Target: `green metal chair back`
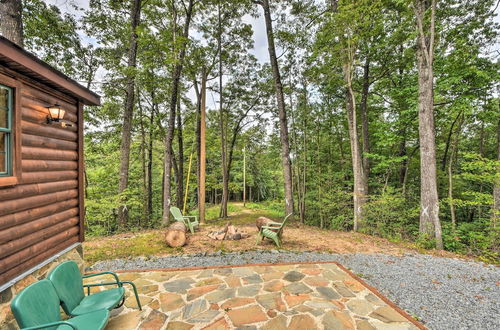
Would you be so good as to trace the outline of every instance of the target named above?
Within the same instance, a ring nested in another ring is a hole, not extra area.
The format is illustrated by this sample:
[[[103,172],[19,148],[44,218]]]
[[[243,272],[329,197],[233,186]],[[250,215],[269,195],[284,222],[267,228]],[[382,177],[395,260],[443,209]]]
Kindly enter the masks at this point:
[[[51,282],[47,280],[41,280],[30,285],[20,292],[11,302],[11,309],[18,324],[22,328],[32,327],[59,321],[61,320],[59,305],[59,298]],[[55,329],[58,327],[56,326],[45,329]]]
[[[53,285],[61,302],[61,305],[66,314],[70,315],[73,310],[80,304],[84,297],[83,283],[81,274],[77,264],[73,261],[66,261],[59,265],[49,274],[48,278]]]
[[[183,216],[179,208],[175,207],[171,207],[170,210],[171,213],[174,217],[176,221],[179,221],[184,222]]]

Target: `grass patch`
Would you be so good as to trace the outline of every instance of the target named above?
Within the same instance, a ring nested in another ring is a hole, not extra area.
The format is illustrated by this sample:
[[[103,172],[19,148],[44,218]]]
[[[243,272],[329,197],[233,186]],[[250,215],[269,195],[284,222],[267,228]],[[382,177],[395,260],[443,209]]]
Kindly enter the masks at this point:
[[[205,218],[207,221],[219,219],[220,209],[220,205],[218,204],[216,205],[212,205],[207,207],[206,210]],[[228,213],[242,212],[241,211],[245,209],[244,208],[243,206],[237,203],[228,203]],[[189,215],[194,215],[198,216],[199,214],[198,210],[197,209],[190,212],[189,211]]]
[[[285,216],[284,211],[284,207],[283,202],[275,201],[264,201],[266,202],[254,203],[247,203],[246,206],[249,209],[256,210],[260,212],[265,211],[268,217],[278,218],[282,218]]]
[[[120,237],[101,240],[97,239],[85,243],[85,253],[84,257],[86,262],[92,264],[98,261],[119,258],[123,258],[154,255],[162,253],[167,253],[180,252],[175,249],[167,247],[160,232],[156,231],[153,232],[143,233],[135,235],[132,237]]]

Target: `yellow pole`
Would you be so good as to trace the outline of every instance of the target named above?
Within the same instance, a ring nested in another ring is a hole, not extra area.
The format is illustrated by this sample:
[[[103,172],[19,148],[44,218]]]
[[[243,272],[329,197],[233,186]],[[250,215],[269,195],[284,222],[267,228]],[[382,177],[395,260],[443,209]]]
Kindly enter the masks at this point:
[[[192,165],[193,151],[192,149],[190,156],[189,162],[188,171],[186,182],[186,186],[184,200],[183,210],[183,214],[185,214],[186,210],[187,202],[187,198],[189,186],[189,182],[191,170]]]

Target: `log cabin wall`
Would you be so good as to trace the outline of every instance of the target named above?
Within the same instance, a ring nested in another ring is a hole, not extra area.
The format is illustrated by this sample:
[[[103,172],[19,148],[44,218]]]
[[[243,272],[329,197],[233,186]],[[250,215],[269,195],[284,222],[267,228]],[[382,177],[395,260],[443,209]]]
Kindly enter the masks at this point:
[[[15,137],[19,150],[14,150],[15,158],[14,165],[18,170],[17,176],[18,180],[17,184],[9,186],[0,186],[0,285],[4,284],[63,250],[83,240],[83,131],[82,104],[78,99],[64,94],[12,71],[0,69],[0,82],[14,79],[17,84],[15,94]],[[62,123],[47,123],[46,119],[48,112],[47,107],[59,103],[65,111],[64,120],[69,123],[64,128]]]

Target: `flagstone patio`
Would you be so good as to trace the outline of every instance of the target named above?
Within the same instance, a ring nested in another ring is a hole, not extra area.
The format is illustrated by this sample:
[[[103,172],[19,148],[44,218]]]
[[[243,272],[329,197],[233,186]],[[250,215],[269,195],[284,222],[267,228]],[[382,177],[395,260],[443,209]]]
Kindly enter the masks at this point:
[[[139,311],[131,291],[127,290],[128,297],[124,306],[113,311],[107,329],[270,329],[274,330],[285,329],[414,329],[425,328],[379,294],[341,266],[334,263],[319,263],[315,264],[273,265],[233,267],[226,267],[192,270],[131,272],[119,274],[121,280],[132,280],[137,285],[143,310]],[[94,278],[93,284],[107,279],[103,278]]]

